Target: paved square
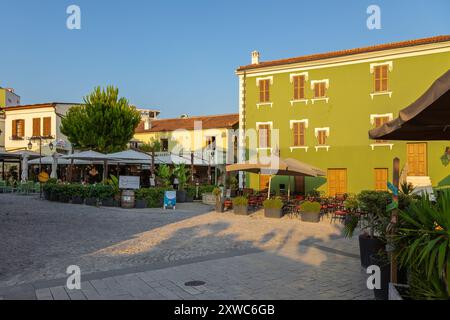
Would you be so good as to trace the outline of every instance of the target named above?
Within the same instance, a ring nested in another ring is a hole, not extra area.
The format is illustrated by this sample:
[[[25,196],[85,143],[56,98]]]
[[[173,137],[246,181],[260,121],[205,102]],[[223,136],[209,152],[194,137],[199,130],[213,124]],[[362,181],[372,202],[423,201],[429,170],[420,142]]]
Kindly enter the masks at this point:
[[[0,297],[7,299],[94,299],[323,299],[373,299],[373,294],[365,286],[367,276],[360,266],[356,239],[342,239],[339,225],[330,224],[326,219],[318,224],[309,224],[287,218],[277,220],[263,218],[260,213],[247,217],[211,212],[211,208],[197,204],[186,204],[173,214],[158,209],[130,210],[100,208],[54,203],[25,197],[0,194],[0,239],[7,250],[0,252]],[[82,273],[82,291],[72,291],[65,289],[66,267],[73,264],[80,266]],[[205,281],[205,285],[198,287],[186,287],[185,283],[193,280]]]

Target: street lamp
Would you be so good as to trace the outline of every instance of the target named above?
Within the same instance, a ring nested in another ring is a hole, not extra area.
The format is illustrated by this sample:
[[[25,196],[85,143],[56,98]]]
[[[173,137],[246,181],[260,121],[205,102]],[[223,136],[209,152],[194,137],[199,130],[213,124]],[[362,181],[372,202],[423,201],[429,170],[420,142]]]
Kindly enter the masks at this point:
[[[31,150],[33,146],[32,140],[39,140],[39,175],[42,171],[42,145],[44,140],[54,139],[53,138],[52,136],[34,136],[30,138],[29,137],[28,149]],[[40,181],[40,197],[42,200],[42,184]],[[52,142],[48,145],[50,150],[53,150],[54,146]]]

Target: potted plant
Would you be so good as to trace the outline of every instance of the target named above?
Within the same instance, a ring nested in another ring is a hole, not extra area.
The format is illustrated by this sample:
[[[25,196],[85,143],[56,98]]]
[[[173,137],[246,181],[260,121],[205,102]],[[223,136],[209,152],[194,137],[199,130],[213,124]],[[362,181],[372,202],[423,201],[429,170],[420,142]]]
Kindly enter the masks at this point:
[[[213,194],[215,198],[215,206],[216,212],[220,212],[220,213],[224,212],[224,204],[222,200],[222,191],[220,188],[216,187],[213,191]]]
[[[373,254],[369,257],[370,265],[374,265],[380,267],[380,288],[378,289],[375,288],[373,291],[376,300],[388,300],[389,296],[389,285],[391,274],[391,265],[388,256],[386,252],[380,251],[379,253]]]
[[[181,203],[186,202],[186,194],[185,187],[189,173],[187,169],[186,168],[185,164],[178,164],[177,166],[176,164],[173,173],[177,180],[178,180],[177,201],[177,202]]]
[[[301,219],[301,220],[305,222],[309,222],[318,223],[320,220],[321,203],[315,202],[306,201],[300,205]]]
[[[360,218],[365,220],[362,228],[362,232],[359,237],[361,265],[366,269],[370,264],[370,256],[375,254],[384,249],[386,242],[385,236],[387,227],[390,221],[390,215],[386,208],[392,201],[392,197],[389,192],[379,191],[362,191],[357,197],[360,208],[365,214],[361,215],[350,213],[344,229],[344,235],[347,237],[352,237],[354,232],[358,226]]]
[[[87,189],[87,196],[86,194],[85,204],[89,206],[97,206],[98,202],[97,196],[98,198],[97,186],[95,185],[89,185]]]
[[[195,197],[196,191],[195,187],[189,186],[186,189],[186,202],[193,202]]]
[[[46,200],[50,200],[53,187],[57,184],[57,180],[53,178],[51,178],[43,185],[43,189],[44,199]]]
[[[266,199],[263,203],[265,217],[270,218],[280,218],[283,216],[282,212],[283,204],[282,200],[279,198],[273,198],[271,199]]]
[[[135,204],[135,208],[140,209],[148,208],[147,207],[147,202],[148,202],[146,198],[147,194],[145,191],[141,191],[145,189],[140,189],[136,191],[135,196],[136,197]]]
[[[70,189],[70,185],[66,184],[60,184],[59,186],[59,190],[58,201],[64,203],[69,203],[69,202],[71,199]]]
[[[237,197],[233,198],[232,203],[233,201],[233,210],[234,214],[239,215],[248,215],[248,200],[246,197],[240,196],[241,197]]]
[[[104,199],[101,199],[102,203],[103,206],[110,207],[119,207],[120,205],[120,195],[119,180],[116,176],[112,175],[110,175],[110,180],[109,178],[106,182],[106,190],[105,188],[104,193],[101,197]]]
[[[85,188],[83,185],[79,184],[71,184],[69,188],[70,188],[71,192],[70,191],[71,196],[71,200],[72,204],[82,204],[84,203],[85,193]]]

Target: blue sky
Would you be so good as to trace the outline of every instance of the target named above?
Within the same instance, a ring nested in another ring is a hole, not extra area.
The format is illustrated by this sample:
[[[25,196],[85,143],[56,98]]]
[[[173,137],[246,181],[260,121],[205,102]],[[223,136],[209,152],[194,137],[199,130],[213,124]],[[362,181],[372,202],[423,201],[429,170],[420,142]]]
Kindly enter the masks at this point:
[[[2,40],[0,54],[0,87],[13,87],[22,98],[22,104],[56,101],[78,102],[97,85],[104,86],[110,84],[118,86],[121,94],[140,107],[156,107],[162,110],[161,117],[171,117],[186,113],[190,115],[232,113],[238,110],[238,82],[234,72],[237,66],[249,64],[251,50],[259,50],[263,61],[302,55],[445,34],[450,34],[450,0],[385,0],[296,1],[234,0],[166,0],[162,1],[138,0],[118,1],[96,0],[44,0],[40,1],[0,0]],[[66,29],[66,8],[72,4],[80,5],[82,16],[82,29],[73,31]],[[366,26],[366,8],[372,4],[380,5],[382,15],[382,29],[370,31]]]

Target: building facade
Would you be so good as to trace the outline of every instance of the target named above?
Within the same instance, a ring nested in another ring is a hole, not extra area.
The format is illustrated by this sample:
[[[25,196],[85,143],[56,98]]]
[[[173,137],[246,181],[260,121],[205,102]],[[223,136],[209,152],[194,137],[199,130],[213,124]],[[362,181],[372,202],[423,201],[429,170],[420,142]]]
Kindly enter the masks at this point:
[[[15,93],[13,89],[9,88],[4,88],[0,87],[0,152],[5,150],[5,116],[4,111],[1,110],[1,108],[8,107],[6,106],[19,105],[20,103],[20,96],[19,96]]]
[[[71,145],[66,136],[61,133],[60,128],[62,118],[74,104],[64,103],[46,103],[44,104],[26,105],[10,106],[3,109],[5,117],[5,147],[6,151],[12,151],[28,149],[29,142],[32,141],[32,151],[39,152],[39,141],[31,138],[39,136],[46,138],[42,142],[42,155],[50,155],[54,152],[66,153],[71,150]],[[50,142],[54,147],[54,151],[49,148]]]
[[[179,118],[153,120],[149,119],[142,121],[136,130],[133,141],[135,148],[144,143],[150,143],[153,141],[160,141],[161,150],[156,155],[165,163],[172,164],[179,161],[189,164],[194,163],[198,168],[199,174],[201,170],[205,175],[205,167],[212,167],[225,173],[225,165],[237,162],[238,131],[239,121],[239,114],[226,114],[224,115],[192,117],[185,115]]]
[[[266,62],[260,62],[258,52],[252,52],[252,64],[237,69],[240,86],[240,160],[248,160],[262,154],[278,153],[282,158],[294,158],[325,170],[328,177],[318,178],[297,178],[289,184],[299,192],[306,192],[316,189],[330,195],[341,193],[356,193],[362,190],[386,190],[388,181],[392,180],[393,159],[397,157],[401,160],[402,175],[406,180],[416,185],[426,185],[441,186],[450,184],[450,168],[440,160],[450,142],[426,142],[373,141],[368,139],[368,131],[396,117],[399,111],[413,102],[423,94],[436,79],[450,69],[450,35],[416,40]],[[267,185],[268,177],[249,174],[245,176],[246,186],[256,189],[264,189]],[[276,177],[273,181],[274,189],[285,189],[289,180],[285,177]],[[250,136],[256,135],[256,142]]]

